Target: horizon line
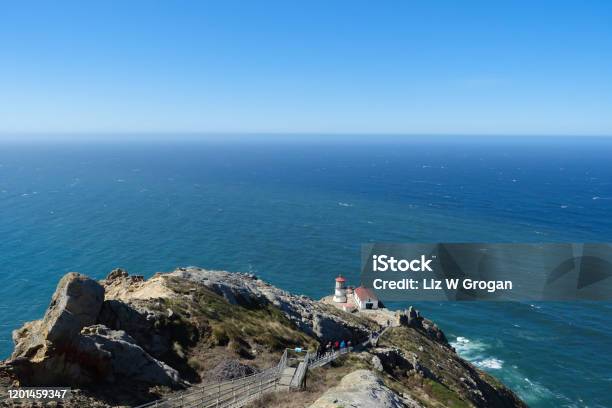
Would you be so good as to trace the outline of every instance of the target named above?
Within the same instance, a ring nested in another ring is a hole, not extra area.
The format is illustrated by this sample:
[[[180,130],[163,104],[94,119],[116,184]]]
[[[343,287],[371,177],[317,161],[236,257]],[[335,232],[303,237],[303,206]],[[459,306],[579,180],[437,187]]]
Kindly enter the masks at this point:
[[[531,137],[554,138],[612,138],[612,133],[577,133],[523,132],[514,133],[494,132],[459,132],[455,133],[443,132],[382,132],[372,131],[362,132],[340,131],[233,131],[229,130],[225,131],[171,130],[125,130],[97,131],[93,130],[73,131],[52,130],[48,131],[16,131],[0,130],[0,141],[4,141],[3,136],[13,137],[18,136],[75,136],[92,137],[125,136],[182,136],[199,137],[232,136],[252,137],[259,136],[281,137],[302,136],[313,136],[364,137],[368,136],[385,137],[489,137],[493,138],[500,137],[513,137],[522,138]]]

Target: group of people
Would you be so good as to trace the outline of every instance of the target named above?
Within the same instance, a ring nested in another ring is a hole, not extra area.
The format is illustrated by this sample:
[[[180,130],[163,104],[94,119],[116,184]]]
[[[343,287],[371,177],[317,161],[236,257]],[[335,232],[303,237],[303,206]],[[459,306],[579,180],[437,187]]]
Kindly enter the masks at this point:
[[[337,351],[345,349],[352,349],[352,344],[351,340],[347,340],[343,340],[329,341],[324,347],[320,347],[318,354],[319,356],[331,353]]]

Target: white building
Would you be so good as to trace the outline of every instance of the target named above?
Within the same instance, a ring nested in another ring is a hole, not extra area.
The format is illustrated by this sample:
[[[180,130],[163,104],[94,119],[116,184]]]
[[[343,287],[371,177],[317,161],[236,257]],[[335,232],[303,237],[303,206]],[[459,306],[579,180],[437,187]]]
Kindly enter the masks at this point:
[[[354,289],[351,287],[346,288],[346,279],[340,275],[335,280],[335,290],[333,298],[333,301],[335,305],[345,311],[350,312],[357,310],[373,309],[377,309],[380,307],[379,300],[372,290],[361,286]]]
[[[356,305],[359,310],[370,309],[379,309],[379,301],[373,291],[367,288],[361,286],[354,289],[354,300]]]

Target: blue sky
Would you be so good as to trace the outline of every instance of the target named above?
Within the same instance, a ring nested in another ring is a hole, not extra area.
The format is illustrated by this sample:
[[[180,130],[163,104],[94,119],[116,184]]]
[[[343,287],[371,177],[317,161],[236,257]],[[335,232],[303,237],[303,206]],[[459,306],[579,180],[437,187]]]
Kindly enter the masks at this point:
[[[228,1],[210,2],[166,1],[36,2],[26,1],[3,2],[0,17],[0,131],[10,135],[16,132],[69,133],[96,132],[262,132],[505,134],[567,134],[612,135],[612,2],[582,1],[396,1]]]

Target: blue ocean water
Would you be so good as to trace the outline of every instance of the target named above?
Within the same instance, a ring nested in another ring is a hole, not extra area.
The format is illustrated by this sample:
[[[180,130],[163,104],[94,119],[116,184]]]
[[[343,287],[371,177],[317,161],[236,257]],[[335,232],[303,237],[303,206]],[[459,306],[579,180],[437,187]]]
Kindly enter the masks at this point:
[[[143,275],[189,265],[237,271],[249,271],[287,290],[317,297],[330,293],[337,272],[358,281],[361,243],[377,241],[410,242],[592,242],[612,241],[612,140],[581,138],[377,138],[352,137],[232,141],[213,140],[175,143],[0,143],[0,357],[7,357],[12,350],[11,331],[26,321],[42,316],[59,278],[68,271],[78,271],[100,279],[116,266]],[[611,303],[424,303],[417,306],[444,329],[461,354],[506,383],[533,407],[612,407],[612,304]]]

